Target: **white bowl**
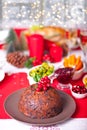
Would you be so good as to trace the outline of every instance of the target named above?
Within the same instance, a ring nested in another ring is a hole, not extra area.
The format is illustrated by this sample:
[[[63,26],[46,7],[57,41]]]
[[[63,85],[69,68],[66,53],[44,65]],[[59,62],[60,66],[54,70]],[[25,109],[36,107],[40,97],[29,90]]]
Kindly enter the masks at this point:
[[[86,77],[86,80],[87,80],[87,74],[86,75],[85,74],[82,80],[85,86],[86,84],[84,81]],[[87,82],[87,81],[86,82]]]
[[[79,99],[84,98],[87,96],[87,93],[81,94],[76,93],[71,90],[71,92],[74,97]]]
[[[29,82],[30,86],[31,85],[36,83],[33,78],[29,75],[30,69],[27,73],[27,78]]]
[[[79,89],[80,86],[79,85],[75,85],[70,88],[72,95],[76,98],[80,99],[81,98],[85,98],[87,96],[87,92],[83,93],[79,94],[81,93],[77,93],[73,91],[73,88],[75,88]],[[85,86],[84,85],[84,87],[85,87]]]
[[[5,72],[4,71],[0,69],[0,83],[4,78],[5,76]]]
[[[83,68],[74,72],[72,79],[73,80],[77,80],[81,78],[84,72],[85,68],[85,64],[83,64]]]
[[[30,86],[31,85],[36,83],[38,82],[34,81],[34,79],[29,75],[30,71],[42,65],[38,65],[38,66],[33,67],[26,72],[27,74],[27,78],[29,81]],[[48,77],[52,76],[53,73],[48,76]],[[54,66],[54,65],[53,64],[53,66]]]
[[[35,80],[34,82],[34,80],[29,74],[30,71],[28,71],[27,74],[27,78],[29,82],[30,85],[37,83]],[[49,77],[53,74],[52,72],[52,74],[47,77]]]

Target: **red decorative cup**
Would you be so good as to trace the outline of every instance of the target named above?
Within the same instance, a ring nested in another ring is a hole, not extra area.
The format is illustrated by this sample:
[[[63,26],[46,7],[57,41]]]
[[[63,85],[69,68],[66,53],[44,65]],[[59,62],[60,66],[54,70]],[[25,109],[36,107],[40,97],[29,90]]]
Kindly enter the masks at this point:
[[[31,57],[36,57],[36,59],[41,60],[43,55],[44,49],[44,40],[43,36],[42,36],[38,34],[33,34],[29,36],[26,36],[29,50],[30,56]]]

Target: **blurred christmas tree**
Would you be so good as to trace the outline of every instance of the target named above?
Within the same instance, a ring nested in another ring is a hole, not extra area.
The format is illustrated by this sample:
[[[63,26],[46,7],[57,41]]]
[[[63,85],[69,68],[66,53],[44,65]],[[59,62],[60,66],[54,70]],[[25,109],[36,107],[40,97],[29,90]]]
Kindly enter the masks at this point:
[[[8,54],[9,52],[13,52],[16,51],[21,50],[21,46],[18,38],[14,30],[12,29],[10,29],[9,34],[5,41],[6,41],[7,45],[7,50]]]

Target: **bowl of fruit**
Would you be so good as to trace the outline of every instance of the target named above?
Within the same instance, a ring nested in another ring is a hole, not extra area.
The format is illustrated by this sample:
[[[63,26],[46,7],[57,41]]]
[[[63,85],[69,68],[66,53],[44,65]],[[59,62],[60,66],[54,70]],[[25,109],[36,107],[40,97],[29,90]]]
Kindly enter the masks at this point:
[[[46,76],[50,77],[53,73],[54,71],[54,66],[52,64],[45,62],[41,63],[43,64],[33,67],[30,69],[29,70],[27,73],[27,77],[29,81],[30,86],[31,85],[40,81],[40,79]]]
[[[74,97],[79,99],[84,98],[87,96],[87,89],[83,84],[82,86],[78,85],[74,85],[73,87],[72,85],[71,92]]]
[[[64,58],[63,63],[64,67],[72,67],[74,69],[74,73],[72,77],[72,80],[77,80],[81,78],[83,74],[85,69],[85,65],[82,60],[81,57],[82,56],[77,56],[77,57],[73,54],[68,57]]]

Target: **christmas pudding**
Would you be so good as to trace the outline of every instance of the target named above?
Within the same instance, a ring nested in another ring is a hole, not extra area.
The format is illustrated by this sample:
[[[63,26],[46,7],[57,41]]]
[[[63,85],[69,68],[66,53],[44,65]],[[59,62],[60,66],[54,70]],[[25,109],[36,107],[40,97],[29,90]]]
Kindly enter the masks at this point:
[[[20,112],[22,112],[22,113],[30,118],[37,119],[44,119],[56,116],[57,115],[62,111],[62,100],[60,95],[57,90],[52,87],[49,84],[48,86],[49,82],[49,79],[47,77],[43,77],[45,78],[42,78],[40,82],[32,85],[26,88],[26,89],[21,96],[20,100],[19,101],[18,107]],[[43,85],[42,86],[41,82],[44,81]],[[47,83],[47,85],[45,81],[48,80]]]

